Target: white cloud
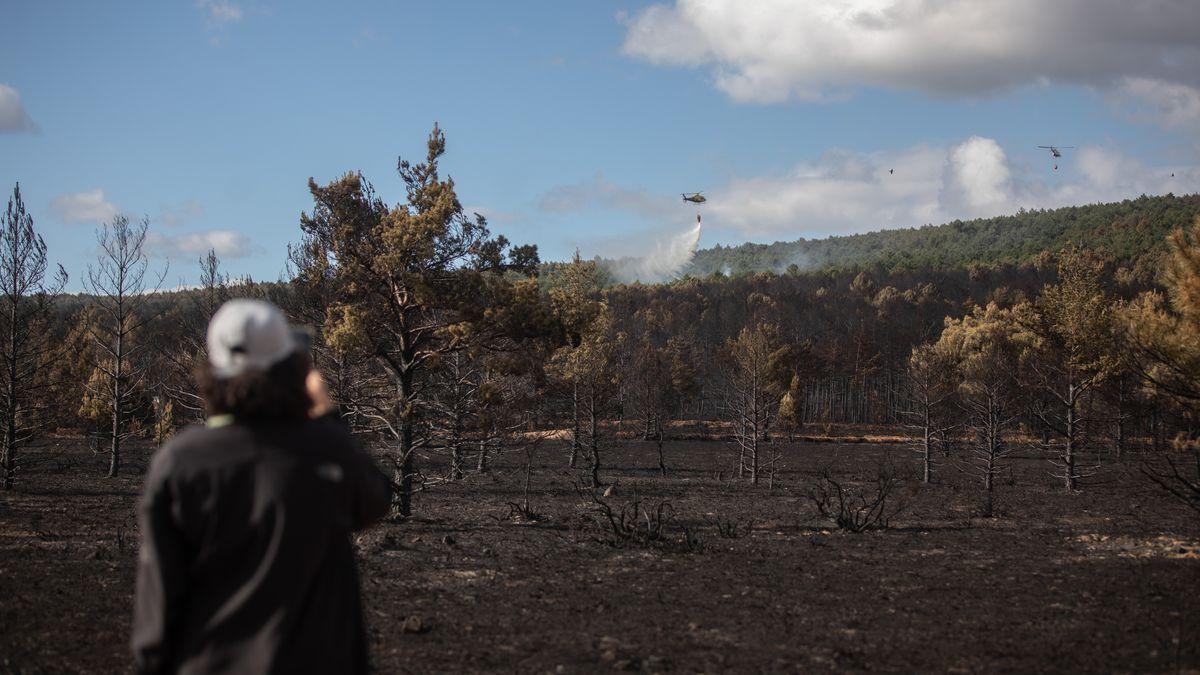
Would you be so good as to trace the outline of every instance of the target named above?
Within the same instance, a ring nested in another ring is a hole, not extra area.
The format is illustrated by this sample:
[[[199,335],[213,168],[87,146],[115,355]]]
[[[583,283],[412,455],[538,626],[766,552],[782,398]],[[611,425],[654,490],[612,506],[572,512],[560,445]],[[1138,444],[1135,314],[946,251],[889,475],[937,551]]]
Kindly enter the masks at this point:
[[[50,209],[61,222],[68,224],[96,224],[109,221],[119,214],[118,208],[106,200],[103,190],[99,188],[79,192],[63,194],[53,199],[50,205]]]
[[[833,150],[810,162],[801,163],[784,175],[737,179],[711,192],[705,213],[705,224],[736,231],[745,236],[794,238],[912,226],[1016,212],[1019,208],[1045,208],[1119,200],[1145,194],[1193,192],[1200,183],[1200,166],[1148,167],[1142,161],[1109,148],[1086,146],[1057,161],[1058,173],[1041,166],[1029,168],[1015,163],[994,139],[975,136],[945,147],[919,146],[899,151],[864,154]]]
[[[225,0],[197,0],[196,4],[204,13],[208,22],[211,27],[219,27],[226,24],[240,22],[245,15],[241,7]]]
[[[815,100],[841,96],[854,88],[864,86],[917,91],[942,96],[978,96],[1017,86],[1053,83],[1111,88],[1133,77],[1194,86],[1200,84],[1199,2],[1174,0],[916,0],[824,0],[818,3],[789,0],[678,0],[673,4],[654,4],[631,16],[617,16],[628,28],[622,52],[655,64],[711,68],[716,86],[738,102],[778,102],[792,98]]]
[[[1120,106],[1126,109],[1134,120],[1155,122],[1167,129],[1183,131],[1200,141],[1200,88],[1148,78],[1126,78],[1116,90],[1114,98]]]
[[[163,207],[152,221],[161,223],[169,227],[177,227],[203,215],[203,206],[198,202],[194,200],[187,200],[175,206],[167,206]]]
[[[162,257],[193,256],[203,255],[213,249],[220,258],[242,258],[256,253],[262,250],[246,234],[235,230],[221,229],[214,229],[199,232],[172,234],[150,231],[147,236],[147,244],[154,253]]]
[[[666,196],[652,195],[643,189],[627,188],[608,181],[600,171],[590,180],[574,184],[554,187],[542,194],[538,201],[538,208],[544,212],[554,214],[565,214],[581,212],[593,207],[615,209],[652,217],[661,217],[673,213],[674,199]]]
[[[949,209],[972,215],[998,212],[1006,206],[1012,193],[1011,176],[1005,152],[995,140],[974,136],[950,149],[947,158],[940,201],[942,209]]]
[[[0,133],[15,133],[36,131],[37,127],[26,111],[22,103],[19,92],[14,88],[4,84],[0,84]]]

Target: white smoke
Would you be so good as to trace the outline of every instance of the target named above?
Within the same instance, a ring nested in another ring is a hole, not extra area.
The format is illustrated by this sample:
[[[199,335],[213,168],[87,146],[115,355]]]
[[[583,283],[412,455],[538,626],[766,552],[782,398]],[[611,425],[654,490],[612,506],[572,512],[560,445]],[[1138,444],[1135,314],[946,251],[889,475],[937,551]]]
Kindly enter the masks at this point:
[[[661,283],[678,277],[692,260],[697,250],[701,233],[701,225],[698,221],[695,226],[684,232],[657,238],[645,255],[621,258],[610,263],[610,270],[617,280],[624,283],[640,282],[645,283]]]

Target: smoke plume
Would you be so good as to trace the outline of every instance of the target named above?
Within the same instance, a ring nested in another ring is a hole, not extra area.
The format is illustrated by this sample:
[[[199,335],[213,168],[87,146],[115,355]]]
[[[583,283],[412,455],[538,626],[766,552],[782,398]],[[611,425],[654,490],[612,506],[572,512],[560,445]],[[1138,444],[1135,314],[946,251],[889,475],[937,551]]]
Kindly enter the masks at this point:
[[[640,282],[645,283],[661,283],[678,277],[691,261],[697,250],[701,232],[701,225],[698,221],[693,227],[684,232],[658,238],[649,246],[646,255],[621,258],[610,263],[610,270],[617,280],[624,283]]]

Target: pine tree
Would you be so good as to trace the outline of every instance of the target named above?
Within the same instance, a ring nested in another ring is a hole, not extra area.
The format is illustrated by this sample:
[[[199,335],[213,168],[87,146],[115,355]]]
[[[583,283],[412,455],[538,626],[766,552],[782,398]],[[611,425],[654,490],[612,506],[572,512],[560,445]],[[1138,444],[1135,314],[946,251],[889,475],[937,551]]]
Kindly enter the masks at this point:
[[[32,217],[26,211],[18,183],[14,189],[0,223],[0,369],[0,423],[3,435],[0,456],[4,489],[12,488],[18,469],[17,457],[22,446],[29,441],[40,422],[48,381],[45,376],[53,361],[58,345],[52,344],[49,326],[52,304],[66,281],[66,273],[59,266],[57,276],[47,280],[47,248],[41,236],[35,231]]]
[[[446,138],[436,124],[428,139],[425,161],[413,164],[401,158],[396,167],[406,189],[406,202],[390,208],[359,173],[349,173],[325,186],[308,181],[315,207],[300,218],[305,240],[292,254],[299,284],[320,286],[326,306],[323,341],[344,354],[368,357],[388,376],[382,386],[364,394],[370,400],[355,402],[356,407],[379,422],[396,442],[389,454],[399,490],[398,514],[411,515],[417,450],[426,440],[418,437],[429,381],[429,362],[465,347],[469,333],[490,332],[528,308],[496,302],[496,298],[511,299],[511,283],[505,272],[532,273],[537,267],[536,247],[510,247],[504,236],[492,236],[482,215],[468,216],[457,198],[454,180],[440,176],[439,162],[446,149]]]

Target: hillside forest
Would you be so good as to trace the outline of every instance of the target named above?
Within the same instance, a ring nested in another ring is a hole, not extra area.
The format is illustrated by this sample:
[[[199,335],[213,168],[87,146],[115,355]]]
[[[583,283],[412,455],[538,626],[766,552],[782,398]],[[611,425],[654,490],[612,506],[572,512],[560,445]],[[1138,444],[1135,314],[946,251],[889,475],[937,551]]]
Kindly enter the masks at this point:
[[[3,488],[27,481],[27,447],[55,434],[83,434],[114,476],[145,468],[125,461],[128,443],[162,441],[205,415],[192,375],[205,358],[204,327],[216,308],[230,297],[265,297],[313,332],[312,353],[349,425],[382,456],[397,488],[396,514],[414,514],[422,492],[484,472],[502,454],[555,452],[592,487],[606,486],[607,457],[622,437],[649,441],[663,476],[671,470],[671,441],[708,438],[725,444],[722,470],[753,485],[771,482],[782,465],[777,440],[823,439],[844,431],[903,438],[922,481],[932,481],[952,463],[975,476],[984,513],[1009,452],[1018,445],[1037,448],[1062,490],[1087,490],[1115,458],[1196,453],[1200,395],[1200,195],[1168,196],[857,235],[702,250],[684,277],[662,285],[613,285],[601,259],[543,264],[534,245],[516,245],[491,230],[483,217],[465,212],[441,164],[447,140],[435,126],[424,157],[397,164],[405,202],[385,204],[365,176],[352,171],[324,185],[309,180],[312,203],[298,221],[286,278],[273,282],[229,278],[214,251],[199,261],[199,287],[167,292],[144,247],[151,223],[119,216],[98,229],[98,257],[86,271],[57,268],[15,186],[0,226],[0,411]],[[1166,489],[1200,510],[1196,471],[1165,459],[1145,469]],[[67,294],[68,274],[83,284],[84,293]]]

